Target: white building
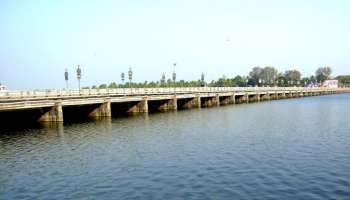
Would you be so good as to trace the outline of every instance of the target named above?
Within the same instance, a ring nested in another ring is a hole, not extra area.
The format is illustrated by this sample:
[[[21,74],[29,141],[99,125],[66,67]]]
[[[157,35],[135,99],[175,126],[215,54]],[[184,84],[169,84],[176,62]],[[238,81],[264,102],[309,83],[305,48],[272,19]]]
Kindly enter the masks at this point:
[[[323,82],[322,87],[333,88],[337,88],[338,86],[338,80],[327,80]]]

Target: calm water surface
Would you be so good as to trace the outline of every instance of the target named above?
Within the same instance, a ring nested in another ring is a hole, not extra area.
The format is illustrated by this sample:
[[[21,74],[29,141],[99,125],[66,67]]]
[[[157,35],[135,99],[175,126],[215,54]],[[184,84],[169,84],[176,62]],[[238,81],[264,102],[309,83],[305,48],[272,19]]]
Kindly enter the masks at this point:
[[[17,130],[0,129],[0,199],[80,199],[84,200],[95,199],[315,199],[350,199],[350,94],[302,98],[243,105],[234,105],[215,108],[189,110],[91,122],[69,124],[58,126]]]

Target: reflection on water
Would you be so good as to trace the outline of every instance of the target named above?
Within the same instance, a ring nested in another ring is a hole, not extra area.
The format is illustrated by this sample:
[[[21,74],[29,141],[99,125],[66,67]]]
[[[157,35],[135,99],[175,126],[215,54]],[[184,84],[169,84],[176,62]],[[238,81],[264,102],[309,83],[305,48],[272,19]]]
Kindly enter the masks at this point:
[[[345,199],[350,197],[350,126],[348,122],[350,110],[350,94],[325,96],[267,102],[255,104],[227,106],[216,108],[197,109],[165,113],[145,114],[135,116],[110,119],[106,118],[98,120],[67,124],[42,124],[40,128],[0,129],[0,199],[225,199]]]

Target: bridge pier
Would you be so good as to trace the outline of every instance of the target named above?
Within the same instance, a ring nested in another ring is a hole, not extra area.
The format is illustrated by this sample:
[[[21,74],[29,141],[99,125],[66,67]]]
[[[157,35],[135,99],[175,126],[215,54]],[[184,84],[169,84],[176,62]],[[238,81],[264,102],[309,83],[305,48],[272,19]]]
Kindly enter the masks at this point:
[[[249,103],[249,94],[247,92],[244,96],[245,103]]]
[[[220,99],[220,105],[224,105],[233,104],[235,103],[235,100],[234,95],[230,95],[232,96],[225,96],[219,97]]]
[[[292,92],[287,92],[286,95],[287,98],[293,98],[293,96]]]
[[[270,92],[268,92],[268,100],[273,100],[274,98],[274,94]]]
[[[249,95],[248,96],[248,102],[259,102],[260,101],[260,97],[259,94],[251,94]]]
[[[202,97],[201,100],[201,107],[207,107],[220,106],[220,98],[218,94],[216,96],[212,97]]]
[[[284,99],[288,98],[287,93],[285,92],[283,92],[283,97]]]
[[[144,97],[142,100],[134,105],[133,105],[126,111],[129,113],[147,113],[148,111],[148,102],[147,97]]]
[[[269,98],[268,94],[264,93],[262,94],[260,94],[260,101],[265,101],[269,100]]]
[[[107,100],[96,108],[91,111],[88,115],[90,118],[97,118],[106,117],[110,117],[112,116],[111,107],[111,103],[110,99],[107,99]]]
[[[186,109],[197,108],[201,108],[201,100],[200,96],[195,96],[197,97],[186,99],[177,99],[177,107],[181,109]]]
[[[159,111],[163,112],[173,110],[177,110],[177,98],[175,97],[171,98],[173,99],[166,100],[148,101],[148,107],[150,111]]]
[[[235,103],[237,104],[246,103],[250,103],[248,102],[249,100],[248,95],[244,94],[245,95],[235,95]]]
[[[177,110],[177,99],[175,95],[172,99],[168,100],[168,103],[167,101],[165,108],[166,106],[166,110]]]
[[[43,114],[41,116],[38,121],[41,122],[63,122],[63,117],[62,104],[61,102],[57,102],[53,107],[49,108],[42,108],[42,110]]]
[[[276,93],[277,97],[277,99],[283,99],[283,93]]]

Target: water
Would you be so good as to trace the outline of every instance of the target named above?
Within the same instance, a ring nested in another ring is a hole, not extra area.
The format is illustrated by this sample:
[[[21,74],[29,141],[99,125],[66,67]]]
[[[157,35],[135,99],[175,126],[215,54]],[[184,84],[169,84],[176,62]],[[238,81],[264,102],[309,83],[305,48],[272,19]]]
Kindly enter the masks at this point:
[[[349,121],[350,105],[350,94],[337,95],[275,101],[244,105],[233,105],[217,108],[211,108],[145,115],[133,117],[48,127],[17,130],[1,130],[0,139],[0,199],[156,199],[350,199],[350,125]]]

